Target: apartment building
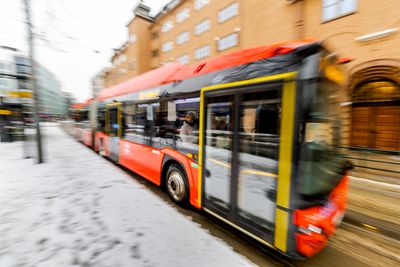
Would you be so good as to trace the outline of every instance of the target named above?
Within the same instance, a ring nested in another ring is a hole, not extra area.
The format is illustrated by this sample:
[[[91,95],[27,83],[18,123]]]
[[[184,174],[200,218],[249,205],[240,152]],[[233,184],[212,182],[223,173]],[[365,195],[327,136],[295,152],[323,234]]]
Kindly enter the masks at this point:
[[[339,99],[343,104],[342,115],[345,119],[343,130],[345,137],[342,145],[372,148],[380,150],[400,150],[400,1],[396,0],[377,1],[373,0],[172,0],[154,17],[149,16],[150,10],[142,1],[136,6],[132,20],[127,24],[128,32],[128,39],[120,48],[116,49],[112,59],[112,67],[105,77],[107,87],[124,81],[134,76],[172,61],[189,64],[236,50],[289,40],[308,38],[314,38],[323,42],[333,51],[352,60],[347,65],[350,74],[345,94]]]

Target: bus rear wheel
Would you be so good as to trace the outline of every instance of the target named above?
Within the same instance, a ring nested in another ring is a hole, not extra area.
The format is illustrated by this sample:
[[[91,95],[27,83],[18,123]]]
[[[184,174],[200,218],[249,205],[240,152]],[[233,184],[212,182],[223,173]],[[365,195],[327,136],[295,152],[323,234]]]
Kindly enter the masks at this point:
[[[189,193],[188,189],[188,185],[185,173],[182,170],[178,165],[174,164],[169,167],[166,178],[166,186],[167,192],[171,199],[176,203],[180,205],[186,205],[188,200]]]

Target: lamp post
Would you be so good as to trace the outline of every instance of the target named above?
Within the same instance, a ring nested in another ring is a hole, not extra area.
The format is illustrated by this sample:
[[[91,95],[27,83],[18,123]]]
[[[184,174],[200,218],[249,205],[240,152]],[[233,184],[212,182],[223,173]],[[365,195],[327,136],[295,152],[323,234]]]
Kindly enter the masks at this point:
[[[34,115],[36,132],[37,154],[37,163],[39,164],[43,163],[42,142],[41,137],[40,122],[40,118],[38,114],[39,112],[39,96],[36,84],[35,62],[34,59],[34,46],[33,29],[33,25],[31,21],[31,6],[30,0],[23,0],[24,6],[25,6],[26,20],[28,35],[29,56],[31,63],[31,70],[32,76],[31,74],[32,87],[34,103]]]

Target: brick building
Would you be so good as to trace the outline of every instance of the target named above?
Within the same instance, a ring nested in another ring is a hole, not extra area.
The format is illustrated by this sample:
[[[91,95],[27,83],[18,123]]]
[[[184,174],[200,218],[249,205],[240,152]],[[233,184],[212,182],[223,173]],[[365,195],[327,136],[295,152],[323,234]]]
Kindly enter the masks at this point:
[[[122,82],[134,76],[172,61],[188,64],[236,50],[270,43],[311,37],[322,41],[333,51],[338,52],[341,57],[349,57],[353,59],[347,66],[350,74],[345,95],[342,99],[345,122],[342,128],[345,134],[344,145],[373,148],[383,150],[400,150],[400,1],[396,0],[377,1],[373,0],[188,0],[173,0],[168,4],[154,17],[150,17],[150,9],[141,1],[134,10],[134,15],[127,25],[128,31],[128,39],[120,48],[116,49],[112,59],[112,68],[105,74],[106,87]]]

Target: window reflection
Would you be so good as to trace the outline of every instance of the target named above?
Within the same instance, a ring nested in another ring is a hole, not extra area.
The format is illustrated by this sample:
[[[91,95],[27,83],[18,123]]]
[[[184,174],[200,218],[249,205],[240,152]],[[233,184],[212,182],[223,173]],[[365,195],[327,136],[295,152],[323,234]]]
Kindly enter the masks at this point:
[[[254,223],[263,228],[272,229],[275,216],[275,200],[269,196],[273,195],[276,189],[277,169],[278,165],[279,133],[281,110],[281,106],[280,91],[274,90],[261,93],[244,94],[243,96],[240,108],[239,151],[240,151],[239,158],[238,197],[238,203],[239,213],[241,217]]]
[[[205,144],[205,159],[206,173],[205,190],[207,200],[211,201],[215,204],[224,209],[228,209],[230,205],[231,170],[232,152],[231,154],[232,146],[233,118],[233,106],[232,102],[227,102],[225,98],[218,97],[220,98],[213,98],[207,105],[206,119]]]
[[[160,129],[161,139],[161,145],[170,147],[179,151],[185,154],[189,153],[197,156],[198,152],[199,124],[199,98],[187,98],[183,99],[179,99],[172,101],[167,101],[164,105],[167,111],[166,117]]]

